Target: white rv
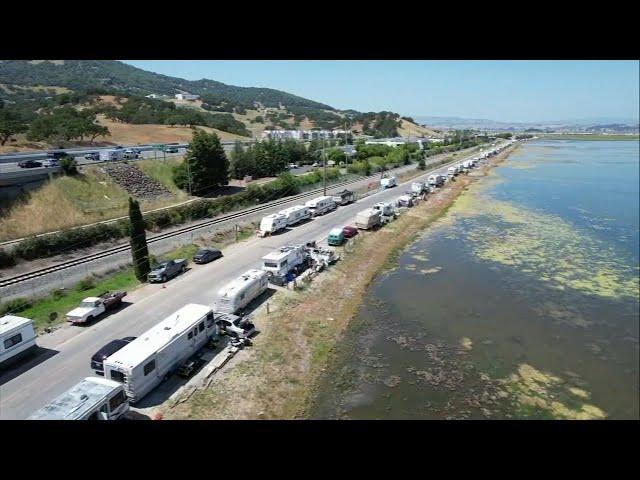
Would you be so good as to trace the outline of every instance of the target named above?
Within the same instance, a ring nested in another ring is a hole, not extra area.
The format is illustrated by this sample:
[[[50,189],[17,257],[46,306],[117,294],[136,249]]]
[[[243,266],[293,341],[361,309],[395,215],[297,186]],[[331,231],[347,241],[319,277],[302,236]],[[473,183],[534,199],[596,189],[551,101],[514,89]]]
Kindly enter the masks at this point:
[[[287,226],[287,217],[279,213],[276,213],[265,216],[262,220],[260,224],[259,231],[259,236],[265,236],[270,235],[286,228]]]
[[[286,277],[287,274],[294,270],[300,265],[304,264],[307,258],[307,254],[303,245],[295,246],[284,246],[270,253],[262,258],[262,270],[268,273],[271,279],[280,279]]]
[[[457,166],[450,166],[448,169],[448,174],[451,178],[452,177],[456,175],[457,175],[458,171],[456,167]]]
[[[336,209],[337,206],[332,197],[328,196],[322,196],[306,202],[305,205],[309,210],[312,217],[322,215]]]
[[[216,311],[224,313],[230,313],[234,314],[246,306],[252,301],[264,293],[268,288],[268,274],[264,271],[254,269],[246,272],[222,288],[218,293],[218,298],[216,304]]]
[[[411,192],[420,195],[425,192],[427,188],[424,182],[413,182],[411,186]]]
[[[389,216],[393,215],[394,211],[394,207],[392,203],[380,202],[375,204],[374,204],[372,208],[376,210],[379,210],[382,216]]]
[[[122,383],[126,394],[132,404],[137,402],[158,385],[170,374],[205,345],[211,337],[218,335],[218,328],[214,320],[213,310],[208,306],[196,304],[188,304],[136,338],[104,361],[105,378]]]
[[[110,150],[100,150],[100,161],[119,161],[124,159],[124,154],[125,150],[121,149],[114,149]]]
[[[429,185],[438,187],[439,186],[443,185],[445,177],[443,175],[435,174],[436,175],[431,175],[428,177],[428,181]]]
[[[283,210],[278,213],[286,216],[287,226],[292,226],[303,221],[307,220],[311,218],[311,213],[308,207],[303,205],[297,205]]]
[[[7,315],[0,318],[0,367],[7,366],[32,352],[36,347],[36,336],[32,320],[25,318],[11,315]]]
[[[115,420],[121,417],[129,411],[129,403],[122,384],[118,382],[102,378],[88,377],[57,397],[47,405],[32,414],[27,420]]]
[[[385,189],[395,187],[397,184],[396,177],[391,176],[393,177],[383,178],[382,178],[380,182],[381,187]]]
[[[376,227],[381,224],[381,211],[373,208],[370,208],[357,213],[355,224],[358,229],[368,230]]]

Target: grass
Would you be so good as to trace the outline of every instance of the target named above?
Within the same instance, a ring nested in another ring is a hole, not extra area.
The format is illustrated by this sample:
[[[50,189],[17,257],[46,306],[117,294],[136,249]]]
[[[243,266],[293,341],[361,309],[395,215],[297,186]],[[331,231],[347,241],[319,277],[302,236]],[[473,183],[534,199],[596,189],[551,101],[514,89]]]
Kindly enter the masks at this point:
[[[170,190],[170,191],[178,196],[178,200],[188,198],[187,194],[176,186],[173,180],[173,167],[182,163],[183,162],[183,158],[169,158],[164,161],[161,155],[160,155],[157,160],[153,159],[141,160],[135,163],[145,174],[161,183]]]

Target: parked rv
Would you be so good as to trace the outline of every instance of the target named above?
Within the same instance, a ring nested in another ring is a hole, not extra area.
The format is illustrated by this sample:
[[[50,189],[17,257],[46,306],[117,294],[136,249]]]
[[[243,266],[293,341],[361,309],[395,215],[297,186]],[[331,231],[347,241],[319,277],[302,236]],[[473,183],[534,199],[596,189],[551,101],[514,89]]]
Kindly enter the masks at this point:
[[[98,317],[109,310],[113,310],[121,306],[123,298],[127,295],[126,290],[112,293],[106,292],[97,297],[88,297],[83,300],[79,306],[66,314],[66,320],[74,324],[89,322]]]
[[[115,420],[124,416],[129,410],[129,403],[123,385],[118,382],[102,378],[88,377],[77,384],[31,415],[27,420]]]
[[[353,192],[345,189],[343,191],[333,195],[332,198],[335,203],[340,206],[346,205],[355,201],[355,196]]]
[[[392,216],[394,213],[394,208],[392,203],[383,202],[379,202],[379,203],[374,204],[372,208],[376,210],[379,210],[382,216]]]
[[[428,182],[430,186],[439,187],[443,185],[445,177],[443,175],[435,174],[434,175],[430,175],[428,178]]]
[[[449,177],[453,177],[453,176],[457,175],[458,172],[456,167],[454,166],[450,166],[448,169],[448,173]]]
[[[380,180],[380,184],[383,189],[391,188],[397,186],[397,184],[396,177],[392,176],[392,177],[383,178]]]
[[[308,207],[312,217],[315,217],[329,212],[335,210],[337,206],[332,197],[326,196],[322,196],[306,202],[304,205]]]
[[[411,186],[411,192],[417,195],[422,195],[428,188],[425,184],[424,182],[413,182]]]
[[[342,227],[337,227],[332,229],[329,233],[327,242],[329,246],[339,246],[344,243],[345,239]]]
[[[298,205],[285,209],[277,213],[286,216],[286,222],[287,226],[292,226],[311,218],[311,213],[308,207],[303,205]]]
[[[268,273],[269,277],[269,281],[277,285],[282,284],[288,280],[288,276],[292,273],[296,274],[303,270],[307,265],[307,256],[303,245],[296,245],[294,246],[284,246],[262,257],[262,270]]]
[[[397,203],[399,207],[412,207],[414,204],[413,198],[409,195],[403,195],[398,198]]]
[[[109,150],[100,150],[100,161],[119,161],[124,159],[124,149],[111,149]]]
[[[132,404],[137,402],[169,376],[181,367],[181,365],[193,356],[213,337],[218,335],[218,328],[214,320],[214,313],[209,306],[189,303],[144,333],[109,357],[104,362],[105,378],[122,383],[126,394]]]
[[[264,293],[268,288],[268,275],[265,271],[253,269],[246,272],[239,277],[223,287],[218,293],[218,298],[216,302],[216,311],[224,313],[236,313],[245,307],[252,301]]]
[[[7,315],[0,318],[0,368],[9,366],[33,352],[37,348],[35,331],[32,320],[14,315]]]
[[[259,227],[258,234],[261,238],[278,232],[287,228],[287,216],[279,213],[275,213],[266,216],[262,219]]]
[[[365,230],[375,228],[381,224],[381,211],[371,208],[362,211],[357,214],[355,223],[357,228]]]

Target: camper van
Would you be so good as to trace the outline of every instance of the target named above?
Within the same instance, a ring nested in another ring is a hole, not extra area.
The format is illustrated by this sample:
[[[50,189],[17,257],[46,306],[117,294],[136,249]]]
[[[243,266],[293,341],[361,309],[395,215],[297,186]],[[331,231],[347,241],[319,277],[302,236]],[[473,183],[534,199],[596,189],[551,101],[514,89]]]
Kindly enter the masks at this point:
[[[427,189],[427,187],[424,182],[413,182],[411,186],[411,190],[413,194],[422,195]]]
[[[139,401],[197,352],[213,337],[218,335],[219,331],[214,319],[213,309],[205,305],[188,304],[165,319],[107,358],[104,362],[105,378],[122,383],[126,394],[132,404]]]
[[[334,227],[329,233],[327,240],[327,244],[330,246],[339,246],[344,243],[345,239],[342,227]]]
[[[433,186],[438,187],[443,185],[445,177],[443,175],[435,174],[434,175],[430,175],[428,178],[428,182],[430,186]]]
[[[93,377],[88,377],[57,397],[47,405],[32,414],[27,420],[116,420],[126,414],[129,410],[129,404],[123,384],[108,379]]]
[[[0,318],[0,368],[8,366],[16,362],[21,358],[33,352],[37,346],[36,343],[36,336],[32,320],[25,318],[11,315],[7,315]]]
[[[456,167],[454,166],[450,166],[448,169],[448,174],[451,178],[452,177],[456,175],[457,175],[458,171]]]
[[[322,215],[336,209],[337,207],[336,203],[333,201],[332,197],[327,196],[323,196],[306,202],[305,205],[309,210],[312,217]]]
[[[234,314],[246,306],[252,301],[264,293],[268,288],[268,276],[267,272],[261,270],[253,269],[246,272],[222,288],[218,293],[218,298],[216,302],[216,308],[217,312],[228,313]]]
[[[355,224],[358,229],[368,230],[376,227],[381,224],[381,212],[376,209],[371,208],[362,211],[357,214]]]
[[[379,202],[379,203],[374,204],[372,208],[376,210],[379,210],[382,216],[392,216],[394,212],[394,208],[392,203]]]
[[[287,276],[289,273],[297,270],[306,263],[307,259],[306,252],[303,245],[297,245],[295,246],[284,246],[270,253],[262,258],[262,270],[268,273],[271,281],[276,284]]]
[[[345,189],[341,192],[335,194],[331,197],[336,204],[341,206],[346,205],[355,201],[355,196],[353,192]]]
[[[278,213],[286,217],[287,226],[292,226],[311,218],[311,213],[308,207],[303,205],[297,205],[292,207],[285,209],[279,212]]]
[[[119,161],[124,159],[124,149],[113,149],[111,150],[100,150],[100,161]]]
[[[287,226],[287,217],[279,213],[276,213],[265,216],[261,221],[258,233],[261,237],[274,234],[275,233],[286,228]]]
[[[395,187],[397,184],[396,177],[390,177],[386,178],[382,178],[380,181],[380,184],[383,189]]]

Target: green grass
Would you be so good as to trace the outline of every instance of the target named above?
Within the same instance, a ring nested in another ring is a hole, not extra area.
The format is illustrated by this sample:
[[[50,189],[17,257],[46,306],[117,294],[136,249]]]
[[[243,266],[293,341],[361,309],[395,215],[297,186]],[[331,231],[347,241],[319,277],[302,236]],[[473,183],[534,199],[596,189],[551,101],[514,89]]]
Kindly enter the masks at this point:
[[[151,159],[141,160],[135,163],[145,174],[161,183],[174,194],[186,198],[186,193],[178,188],[173,181],[173,167],[182,163],[183,159],[172,158],[165,160],[160,159],[156,160]]]

